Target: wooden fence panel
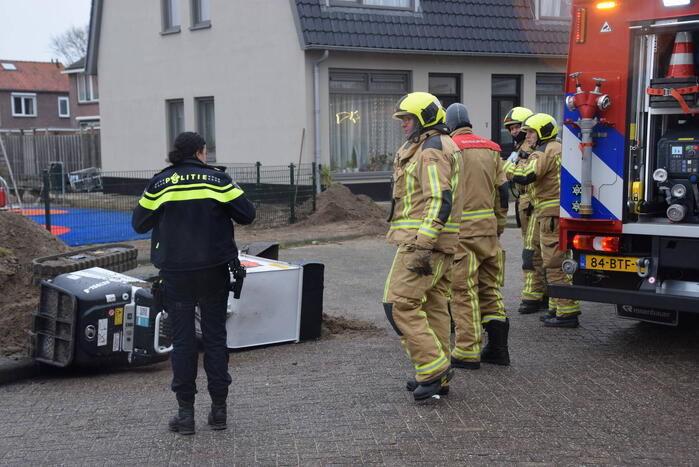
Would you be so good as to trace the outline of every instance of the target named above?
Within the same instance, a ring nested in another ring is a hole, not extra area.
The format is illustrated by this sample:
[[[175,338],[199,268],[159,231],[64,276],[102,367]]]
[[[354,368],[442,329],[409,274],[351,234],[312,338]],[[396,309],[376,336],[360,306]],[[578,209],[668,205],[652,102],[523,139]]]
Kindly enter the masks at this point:
[[[42,171],[49,167],[52,162],[62,162],[66,172],[71,172],[91,167],[101,168],[100,139],[99,133],[87,132],[72,134],[51,134],[29,133],[20,134],[10,133],[0,134],[4,141],[12,169],[19,184],[25,186],[33,186],[41,180]]]

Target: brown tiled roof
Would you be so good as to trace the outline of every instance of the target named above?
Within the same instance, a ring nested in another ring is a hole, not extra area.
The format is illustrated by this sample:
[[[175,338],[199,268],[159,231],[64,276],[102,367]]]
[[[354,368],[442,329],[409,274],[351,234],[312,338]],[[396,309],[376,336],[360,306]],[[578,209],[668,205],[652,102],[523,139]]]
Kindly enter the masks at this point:
[[[57,64],[48,62],[38,62],[7,60],[0,59],[0,63],[10,63],[16,66],[17,71],[9,71],[0,66],[0,90],[25,91],[50,91],[69,92],[69,77],[60,73],[64,68],[61,64]]]

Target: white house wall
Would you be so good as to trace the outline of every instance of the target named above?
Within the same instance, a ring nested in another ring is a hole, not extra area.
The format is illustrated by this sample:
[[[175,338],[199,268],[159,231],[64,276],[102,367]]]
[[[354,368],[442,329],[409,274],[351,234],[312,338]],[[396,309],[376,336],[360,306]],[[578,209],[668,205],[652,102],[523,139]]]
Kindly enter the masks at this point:
[[[102,158],[104,171],[152,169],[162,167],[167,153],[166,99],[184,99],[186,130],[195,130],[195,97],[214,96],[218,163],[261,162],[265,165],[284,165],[298,161],[302,130],[306,128],[302,162],[313,162],[313,64],[322,54],[322,50],[303,51],[300,47],[290,5],[286,0],[256,1],[253,8],[243,8],[238,2],[211,0],[212,28],[190,31],[190,0],[180,0],[181,33],[161,35],[161,1],[118,0],[104,2],[98,66],[102,125]],[[329,162],[329,117],[328,68],[338,68],[410,71],[413,90],[427,90],[429,73],[462,73],[462,97],[470,112],[475,132],[487,137],[491,135],[491,74],[523,75],[523,105],[535,108],[536,72],[565,72],[564,60],[551,60],[372,53],[331,52],[329,58],[320,64],[321,126],[321,163]]]
[[[211,28],[190,31],[190,0],[180,0],[181,33],[161,35],[161,1],[119,0],[104,2],[98,68],[101,89],[100,102],[102,122],[102,158],[104,171],[151,169],[162,167],[167,153],[166,99],[184,99],[186,130],[195,130],[194,98],[214,96],[217,147],[216,156],[219,163],[251,162],[260,161],[264,164],[287,164],[298,159],[302,129],[306,127],[304,162],[312,160],[312,134],[308,125],[312,120],[312,94],[308,95],[307,73],[304,54],[299,45],[289,1],[254,1],[255,8],[242,8],[240,3],[223,0],[211,0]]]

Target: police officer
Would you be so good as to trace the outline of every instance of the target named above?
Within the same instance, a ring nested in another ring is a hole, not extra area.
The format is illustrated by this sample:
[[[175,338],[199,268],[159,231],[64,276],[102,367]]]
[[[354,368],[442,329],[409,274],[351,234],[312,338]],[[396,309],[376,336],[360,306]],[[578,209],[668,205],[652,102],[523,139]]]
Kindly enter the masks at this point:
[[[449,281],[445,274],[451,264],[458,240],[459,219],[462,204],[458,181],[461,165],[461,157],[444,124],[445,112],[437,98],[427,92],[414,92],[402,97],[398,102],[393,117],[401,120],[406,141],[398,150],[394,160],[393,189],[393,202],[387,242],[399,246],[386,282],[383,300],[387,318],[397,333],[415,369],[415,379],[408,380],[407,389],[412,390],[415,400],[423,400],[437,394],[446,394],[453,371],[450,366],[450,319],[447,303]]]
[[[561,265],[566,253],[558,249],[559,237],[560,185],[560,171],[562,146],[555,138],[558,133],[557,123],[553,117],[547,114],[539,113],[526,118],[521,128],[527,131],[526,140],[534,150],[526,167],[514,170],[513,181],[523,185],[530,185],[531,201],[534,206],[534,214],[530,222],[534,223],[539,235],[542,259],[548,284],[571,284],[571,278],[561,270]],[[577,327],[580,308],[577,301],[559,298],[550,298],[549,310],[541,316],[545,326],[554,327]],[[524,248],[532,251],[531,239],[527,238]]]
[[[539,243],[538,231],[530,220],[533,210],[528,186],[524,185],[514,184],[514,191],[518,197],[516,205],[518,217],[522,233],[523,243],[531,245],[531,249],[523,251],[523,257],[532,258],[523,262],[524,279],[520,305],[517,311],[524,314],[533,313],[548,309],[548,299],[545,294],[545,280]],[[525,119],[534,113],[525,107],[515,107],[509,111],[504,120],[504,125],[512,135],[515,149],[505,164],[505,172],[508,180],[512,180],[515,169],[526,167],[532,149],[526,141],[526,131],[520,129]]]
[[[446,110],[446,119],[452,138],[461,151],[464,168],[460,182],[464,196],[463,209],[461,215],[459,242],[451,272],[452,303],[451,308],[456,334],[451,362],[454,367],[472,369],[480,368],[480,361],[508,366],[510,362],[507,342],[509,326],[501,289],[504,284],[504,253],[499,241],[499,236],[504,230],[508,206],[508,185],[503,171],[499,145],[474,134],[467,109],[462,103],[454,103]],[[483,327],[488,334],[488,344],[481,352],[482,334]]]
[[[201,313],[201,327],[204,350],[204,368],[207,374],[208,388],[212,403],[207,423],[214,429],[226,429],[226,401],[231,378],[228,372],[228,356],[226,329],[227,304],[230,287],[229,263],[237,261],[238,250],[234,240],[233,223],[248,224],[255,219],[255,208],[223,168],[208,165],[204,162],[207,150],[205,140],[198,133],[184,132],[175,138],[174,149],[168,154],[171,164],[152,178],[133,213],[131,226],[139,233],[145,233],[152,229],[151,244],[151,260],[160,271],[162,282],[164,307],[172,324],[173,351],[171,356],[173,376],[171,387],[175,393],[179,407],[178,413],[169,421],[169,430],[192,435],[195,429],[194,408],[198,355],[195,333],[195,305],[199,306]]]

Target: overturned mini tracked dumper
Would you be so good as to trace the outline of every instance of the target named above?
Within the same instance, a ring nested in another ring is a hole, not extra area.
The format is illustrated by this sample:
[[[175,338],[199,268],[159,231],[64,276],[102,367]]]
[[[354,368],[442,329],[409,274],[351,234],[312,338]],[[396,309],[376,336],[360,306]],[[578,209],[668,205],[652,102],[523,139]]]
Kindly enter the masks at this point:
[[[112,365],[141,365],[165,360],[172,349],[166,311],[156,306],[149,282],[101,267],[90,267],[60,274],[50,280],[41,280],[40,304],[33,320],[33,356],[39,362],[58,367],[78,366],[82,367]],[[229,294],[227,327],[229,348],[241,348],[283,342],[296,342],[319,337],[322,318],[323,264],[305,261],[294,264],[277,261],[278,244],[256,245],[252,244],[242,249],[262,256],[240,254],[240,261],[248,271],[240,299],[233,299],[233,293]],[[75,256],[75,251],[62,256]]]

